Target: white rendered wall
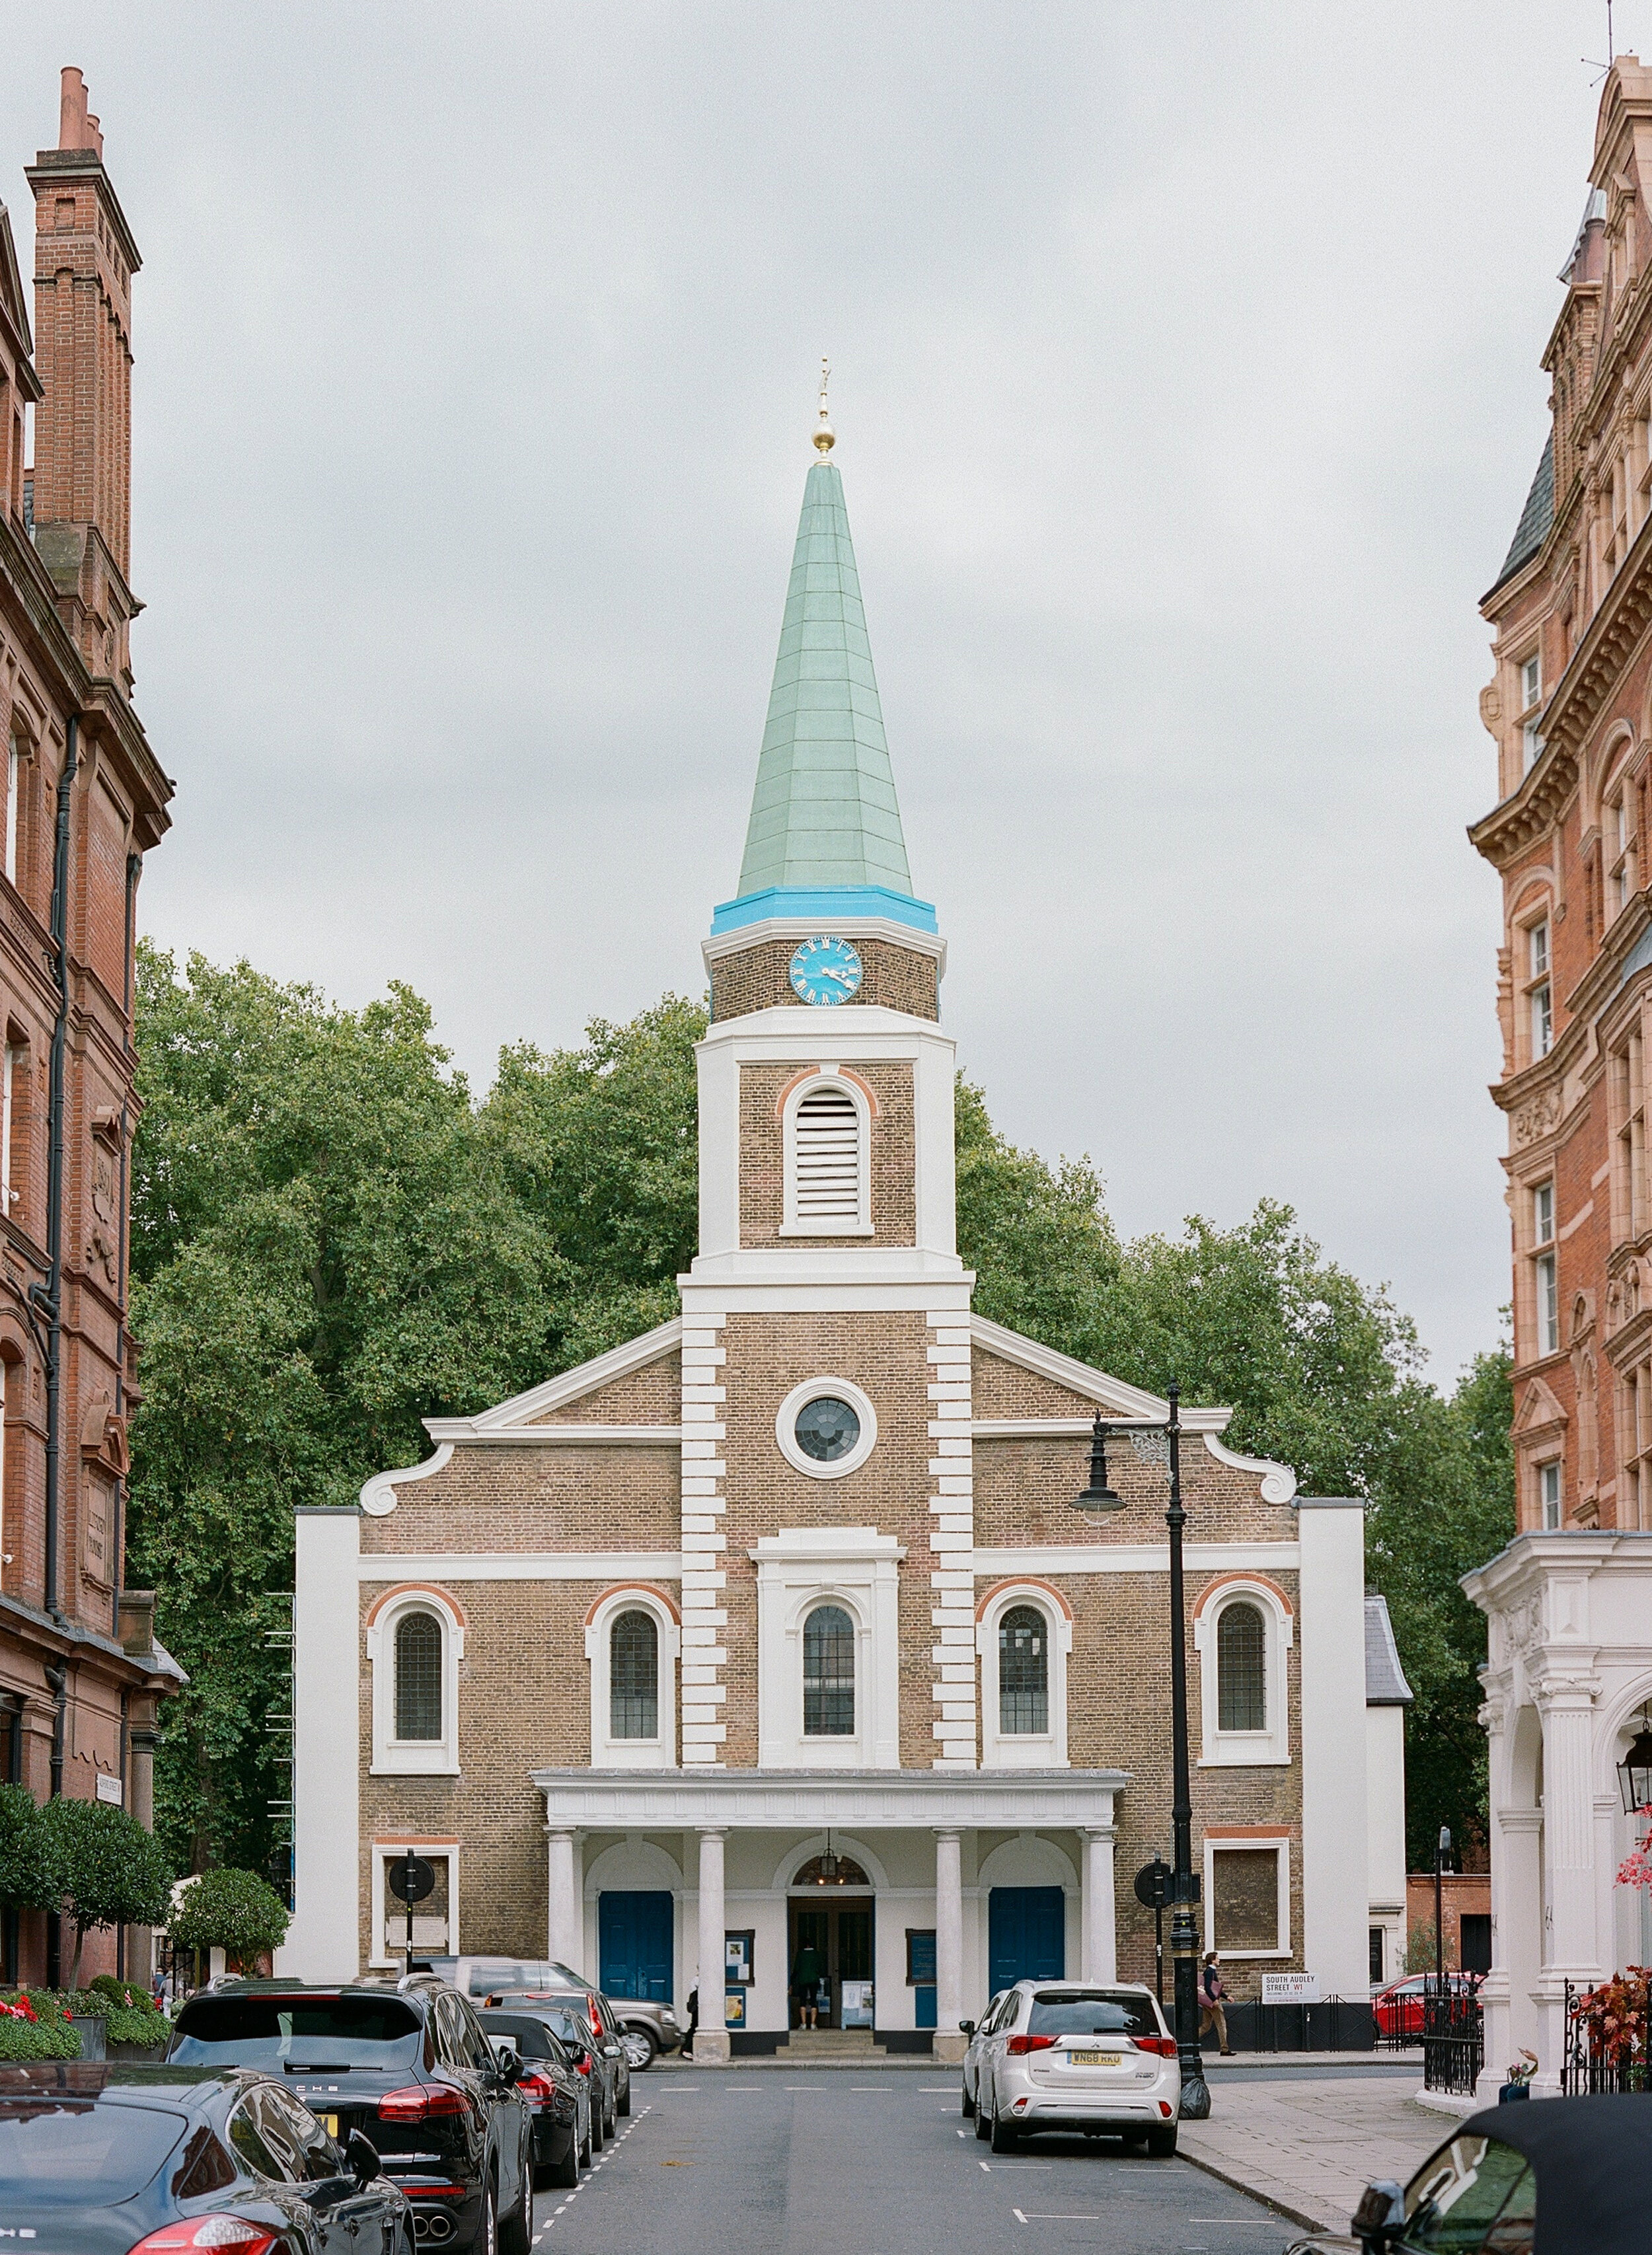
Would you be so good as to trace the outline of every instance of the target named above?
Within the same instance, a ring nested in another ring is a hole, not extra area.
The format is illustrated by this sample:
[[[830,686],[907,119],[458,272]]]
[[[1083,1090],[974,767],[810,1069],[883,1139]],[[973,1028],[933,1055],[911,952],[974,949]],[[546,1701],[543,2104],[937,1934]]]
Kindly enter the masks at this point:
[[[1384,1977],[1392,1978],[1402,1970],[1406,1937],[1406,1894],[1404,1708],[1397,1704],[1367,1707],[1367,1837],[1369,1923],[1385,1928]]]
[[[1360,1503],[1342,1500],[1304,1499],[1298,1502],[1300,1622],[1299,1666],[1302,1791],[1303,1963],[1320,1981],[1324,1993],[1359,1999],[1368,1992],[1368,1906],[1362,1879],[1367,1869],[1367,1798],[1364,1624],[1364,1511]]]
[[[353,1980],[359,1970],[358,1906],[360,1834],[358,1755],[360,1690],[359,1514],[355,1508],[299,1507],[296,1521],[293,1673],[294,1713],[294,1914],[286,1942],[274,1959],[277,1975],[313,1981]]]

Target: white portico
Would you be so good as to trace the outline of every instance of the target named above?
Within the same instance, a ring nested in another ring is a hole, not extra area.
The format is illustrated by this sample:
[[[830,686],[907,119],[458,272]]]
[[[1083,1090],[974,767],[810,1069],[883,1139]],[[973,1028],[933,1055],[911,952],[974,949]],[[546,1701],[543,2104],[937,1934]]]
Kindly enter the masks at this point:
[[[1484,1673],[1490,1773],[1493,1966],[1484,1985],[1486,2057],[1478,2096],[1490,2102],[1522,2048],[1538,2055],[1536,2094],[1557,2095],[1564,2058],[1564,1985],[1589,1986],[1650,1956],[1646,1893],[1617,1886],[1617,1870],[1646,1827],[1624,1812],[1617,1771],[1652,1695],[1652,1531],[1578,1530],[1522,1534],[1462,1585],[1489,1618],[1489,1662]]]
[[[960,2056],[958,2020],[988,1987],[987,1905],[994,1882],[1052,1882],[1061,1889],[1072,1942],[1067,1958],[1086,1980],[1118,1978],[1114,1911],[1114,1797],[1129,1781],[1118,1771],[1024,1772],[965,1778],[946,1772],[730,1774],[695,1768],[648,1775],[587,1770],[534,1772],[546,1815],[549,1916],[547,1955],[581,1970],[597,1961],[596,1906],[603,1889],[665,1882],[678,1896],[680,1991],[700,1984],[702,2024],[695,2051],[704,2061],[729,2056],[729,2041],[716,2008],[730,1933],[754,1936],[746,2025],[758,2031],[788,2027],[789,1900],[817,1892],[797,1880],[828,1844],[864,1874],[873,1892],[879,2031],[916,2030],[908,1935],[933,1934],[934,2057]]]

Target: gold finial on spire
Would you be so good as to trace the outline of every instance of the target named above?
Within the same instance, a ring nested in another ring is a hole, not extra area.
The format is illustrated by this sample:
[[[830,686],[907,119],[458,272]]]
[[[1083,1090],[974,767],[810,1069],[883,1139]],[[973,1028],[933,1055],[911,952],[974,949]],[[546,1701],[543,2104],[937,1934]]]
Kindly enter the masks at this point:
[[[819,398],[819,425],[814,434],[814,443],[823,460],[833,446],[835,436],[828,420],[827,388],[830,370],[827,358],[822,356]]]

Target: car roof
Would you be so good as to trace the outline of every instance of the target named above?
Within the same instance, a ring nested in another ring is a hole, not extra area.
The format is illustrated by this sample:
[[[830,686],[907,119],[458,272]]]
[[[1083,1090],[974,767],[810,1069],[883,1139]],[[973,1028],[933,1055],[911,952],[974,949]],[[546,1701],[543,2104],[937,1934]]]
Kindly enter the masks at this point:
[[[324,1984],[270,1978],[238,1978],[219,1981],[186,1999],[179,2010],[179,2017],[201,2002],[222,1998],[258,1997],[273,2000],[283,1998],[326,1999],[356,1997],[379,2003],[392,1995],[413,2006],[427,2002],[431,1997],[453,1986],[435,1975],[411,1975],[389,1982],[355,1982]]]
[[[185,2109],[202,2104],[221,2090],[240,2090],[250,2084],[278,2081],[263,2069],[232,2065],[76,2061],[0,2062],[0,2101],[36,2098],[47,2092],[94,2102],[144,2103],[167,2097]]]
[[[1014,1985],[1018,1989],[1047,1992],[1068,1992],[1083,1997],[1097,1991],[1104,1991],[1109,1994],[1129,1994],[1150,1997],[1153,1993],[1145,1984],[1102,1979],[1086,1981],[1025,1977]]]

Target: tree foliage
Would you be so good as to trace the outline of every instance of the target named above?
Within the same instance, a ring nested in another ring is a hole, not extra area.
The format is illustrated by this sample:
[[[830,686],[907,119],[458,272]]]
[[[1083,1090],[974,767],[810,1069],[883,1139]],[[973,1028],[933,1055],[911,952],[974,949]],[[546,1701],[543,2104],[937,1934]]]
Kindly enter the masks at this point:
[[[10,1908],[57,1909],[59,1900],[47,1859],[39,1806],[24,1785],[0,1784],[0,1903]]]
[[[133,1165],[133,1328],[143,1344],[144,1402],[134,1426],[130,1570],[161,1591],[160,1632],[193,1680],[167,1706],[157,1778],[157,1822],[181,1865],[270,1866],[269,1802],[287,1790],[275,1758],[287,1694],[278,1637],[287,1623],[294,1504],[350,1501],[367,1476],[427,1454],[423,1417],[471,1413],[644,1331],[676,1311],[675,1278],[693,1256],[698,1212],[694,1044],[706,1023],[700,1006],[671,994],[624,1026],[594,1020],[575,1050],[506,1049],[493,1091],[478,1104],[432,1035],[429,1010],[404,987],[359,1013],[337,1009],[311,988],[143,950],[138,965],[141,1126]],[[1483,1358],[1449,1399],[1425,1382],[1414,1330],[1388,1298],[1325,1259],[1284,1205],[1268,1202],[1232,1228],[1194,1216],[1179,1233],[1121,1241],[1088,1159],[1048,1163],[997,1133],[981,1091],[960,1080],[957,1103],[958,1234],[981,1313],[1139,1384],[1232,1407],[1231,1444],[1291,1464],[1305,1493],[1362,1495],[1370,1506],[1370,1576],[1389,1598],[1402,1655],[1417,1692],[1409,1759],[1419,1838],[1443,1820],[1462,1832],[1483,1824],[1484,1747],[1474,1718],[1484,1626],[1455,1584],[1513,1531],[1505,1359]]]
[[[78,1988],[85,1935],[95,1928],[163,1924],[169,1907],[172,1872],[163,1844],[129,1813],[111,1803],[57,1796],[39,1809],[40,1858],[54,1897],[74,1928],[75,1945],[69,1987]]]
[[[248,1966],[263,1953],[272,1953],[284,1942],[291,1919],[285,1904],[266,1880],[249,1870],[219,1867],[195,1877],[181,1891],[181,1899],[166,1922],[172,1942],[200,1952],[217,1948]]]

